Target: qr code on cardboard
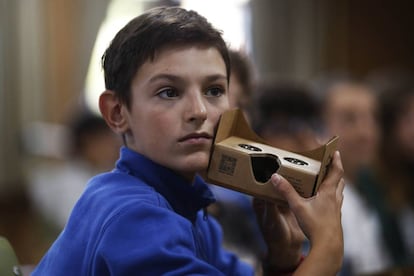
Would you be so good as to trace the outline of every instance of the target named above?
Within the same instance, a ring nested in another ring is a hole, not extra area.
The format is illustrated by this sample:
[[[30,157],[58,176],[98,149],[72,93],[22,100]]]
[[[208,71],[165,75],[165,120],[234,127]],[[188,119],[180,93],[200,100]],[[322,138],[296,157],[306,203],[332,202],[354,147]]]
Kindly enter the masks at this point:
[[[234,174],[235,166],[236,168],[237,159],[226,155],[222,155],[221,158],[219,165],[219,172],[232,176]]]

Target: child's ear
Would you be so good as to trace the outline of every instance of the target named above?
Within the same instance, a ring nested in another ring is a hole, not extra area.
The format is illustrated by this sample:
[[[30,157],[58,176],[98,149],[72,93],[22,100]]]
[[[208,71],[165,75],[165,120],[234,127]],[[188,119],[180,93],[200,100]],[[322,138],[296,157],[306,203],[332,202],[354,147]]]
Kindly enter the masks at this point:
[[[107,90],[101,94],[99,100],[99,108],[102,115],[106,122],[113,131],[119,134],[125,133],[129,128],[127,119],[124,115],[123,108],[125,108],[116,96],[114,92],[110,90]]]

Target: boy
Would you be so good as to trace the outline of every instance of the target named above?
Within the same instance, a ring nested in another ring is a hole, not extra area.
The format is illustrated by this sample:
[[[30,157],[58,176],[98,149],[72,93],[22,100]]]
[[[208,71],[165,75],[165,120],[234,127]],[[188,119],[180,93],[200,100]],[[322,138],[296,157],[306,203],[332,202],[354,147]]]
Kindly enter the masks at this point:
[[[215,199],[204,181],[198,174],[206,171],[215,128],[220,116],[228,107],[227,95],[230,67],[227,48],[220,34],[204,18],[193,12],[174,7],[153,9],[134,19],[118,33],[103,56],[106,90],[100,97],[100,110],[108,125],[117,133],[123,136],[125,146],[121,150],[121,155],[113,171],[94,177],[74,208],[66,227],[32,275],[253,275],[255,270],[221,248],[221,233],[216,222],[203,211]],[[341,163],[337,153],[332,167],[317,196],[311,200],[301,198],[285,180],[274,174],[273,181],[277,190],[285,196],[306,235],[314,242],[309,254],[299,265],[302,234],[290,209],[279,213],[273,205],[257,201],[257,209],[269,247],[268,268],[277,274],[296,269],[297,275],[332,275],[339,269],[342,258],[342,232],[340,222],[340,211],[343,185]],[[268,215],[262,216],[264,208]]]

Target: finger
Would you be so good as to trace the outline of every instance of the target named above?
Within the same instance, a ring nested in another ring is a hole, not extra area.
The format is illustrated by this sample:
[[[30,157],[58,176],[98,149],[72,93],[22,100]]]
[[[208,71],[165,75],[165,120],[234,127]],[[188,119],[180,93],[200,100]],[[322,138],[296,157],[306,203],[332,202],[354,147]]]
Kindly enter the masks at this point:
[[[278,193],[286,200],[289,206],[293,205],[297,202],[302,199],[301,197],[294,188],[286,179],[281,176],[277,174],[273,174],[271,178],[271,181],[277,192]]]
[[[344,174],[344,171],[342,162],[339,150],[334,153],[332,164],[333,162],[333,168],[335,176],[342,178]]]
[[[257,220],[257,221],[260,225],[262,222],[263,217],[265,212],[265,209],[266,201],[262,199],[256,198],[254,198],[252,204],[256,214]]]
[[[341,204],[342,207],[343,197],[344,197],[343,194],[344,189],[345,185],[345,182],[343,178],[341,178],[341,180],[339,182],[336,192],[336,197],[340,200]]]
[[[333,156],[332,162],[329,166],[328,172],[325,178],[321,184],[321,186],[330,185],[328,184],[335,185],[336,189],[338,184],[339,185],[340,180],[343,176],[344,171],[339,151],[336,151]]]
[[[343,195],[344,188],[345,186],[345,182],[344,178],[341,178],[339,182],[336,190],[338,196],[339,195]]]
[[[266,205],[266,201],[261,199],[255,198],[253,200],[253,207],[255,211],[256,215],[256,218],[257,222],[262,229],[265,224],[264,221],[264,218],[268,215],[266,214],[267,210]]]
[[[274,209],[274,205],[266,201],[258,199],[254,199],[253,204],[255,211],[256,211],[258,223],[263,227],[265,227],[265,226],[269,228],[269,223],[273,224],[272,225],[271,227],[273,227],[275,217],[274,216],[275,214]]]

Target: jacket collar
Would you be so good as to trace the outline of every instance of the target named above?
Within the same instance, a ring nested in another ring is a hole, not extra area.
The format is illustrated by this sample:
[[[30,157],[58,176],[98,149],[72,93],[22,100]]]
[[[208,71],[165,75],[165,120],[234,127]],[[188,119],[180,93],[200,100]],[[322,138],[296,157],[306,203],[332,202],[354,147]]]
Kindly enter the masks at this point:
[[[204,180],[197,174],[192,184],[183,177],[171,170],[154,162],[146,157],[126,147],[122,147],[120,158],[115,165],[117,169],[134,176],[140,179],[148,185],[151,186],[167,200],[171,206],[177,213],[193,222],[195,221],[198,211],[216,201],[214,196]]]

